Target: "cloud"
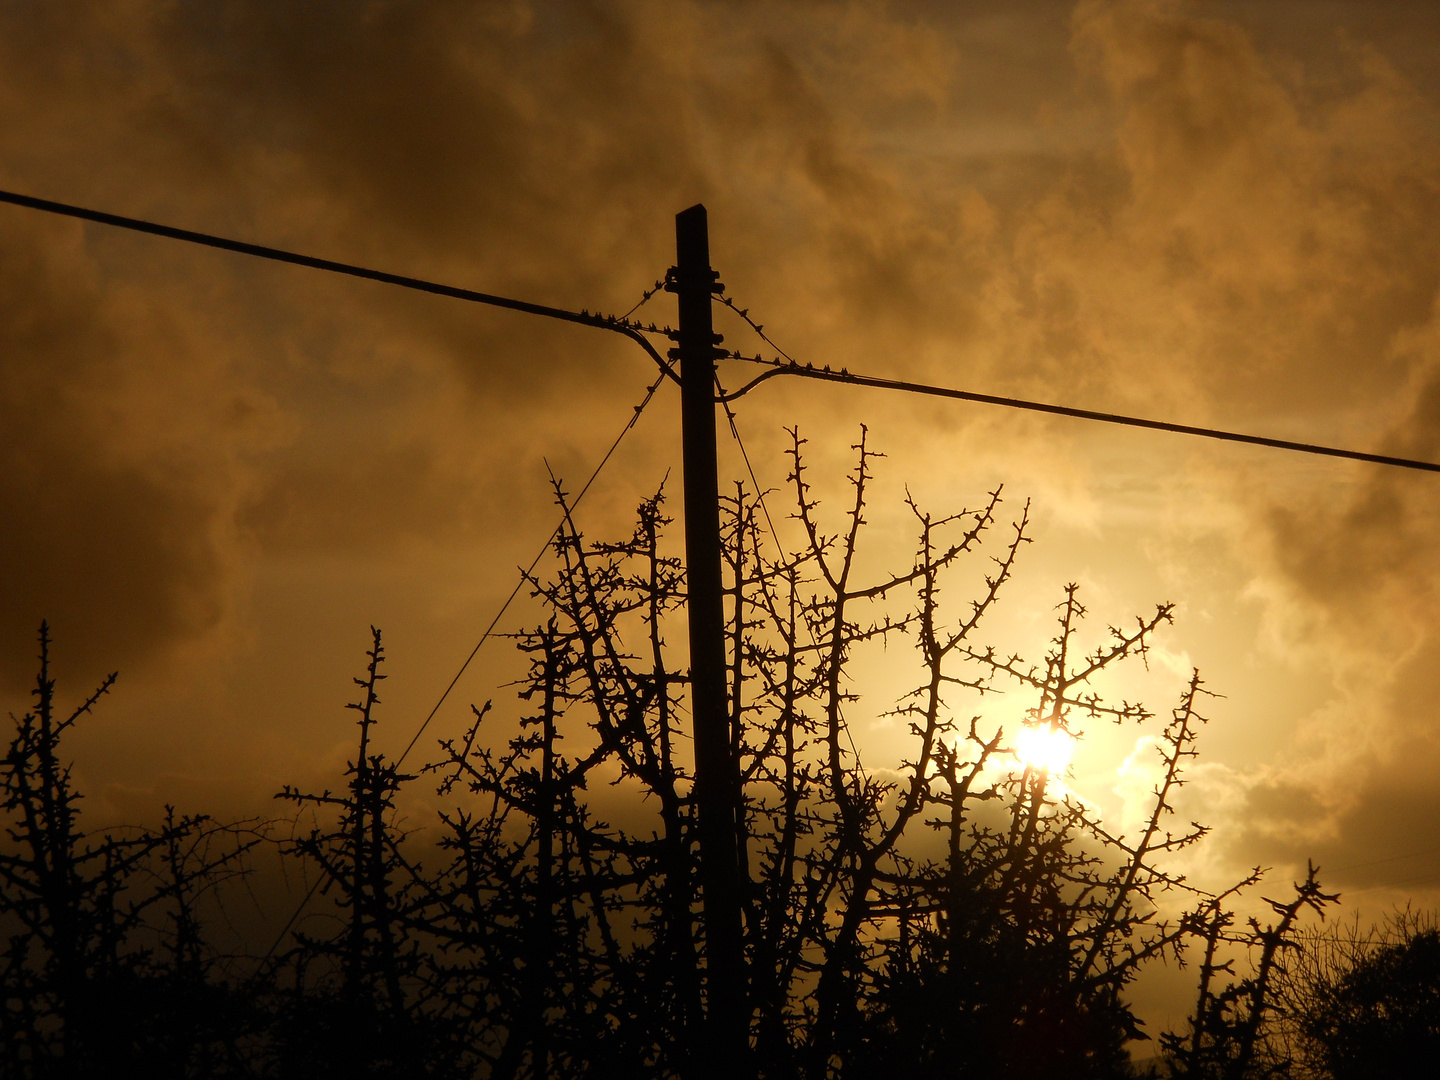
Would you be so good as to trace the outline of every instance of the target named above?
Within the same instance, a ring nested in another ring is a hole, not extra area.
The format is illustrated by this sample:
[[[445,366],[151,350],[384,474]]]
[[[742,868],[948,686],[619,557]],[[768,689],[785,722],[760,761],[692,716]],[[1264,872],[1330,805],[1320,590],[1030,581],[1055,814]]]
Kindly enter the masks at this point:
[[[801,359],[1069,403],[1431,458],[1440,450],[1440,183],[1435,94],[1396,40],[1287,33],[1283,7],[1129,1],[1026,5],[375,2],[305,4],[92,3],[77,12],[17,4],[0,13],[0,183],[23,190],[569,307],[627,308],[673,259],[670,214],[700,199],[710,206],[715,259],[734,295]],[[513,562],[553,524],[542,457],[573,481],[589,473],[653,373],[628,344],[516,317],[0,211],[1,493],[7,507],[0,669],[13,684],[28,671],[34,625],[47,615],[80,666],[144,666],[243,623],[234,640],[281,639],[316,609],[374,606],[415,627],[415,651],[441,656],[508,584]],[[1222,692],[1274,691],[1248,713],[1255,736],[1312,723],[1313,736],[1282,769],[1258,769],[1254,743],[1226,741],[1217,824],[1259,823],[1232,850],[1265,859],[1404,825],[1384,798],[1306,801],[1326,784],[1370,792],[1399,754],[1415,758],[1415,792],[1440,763],[1408,725],[1434,721],[1422,672],[1434,648],[1436,485],[1425,477],[1232,454],[904,398],[793,392],[777,380],[744,404],[740,422],[763,477],[786,421],[807,424],[817,477],[842,474],[857,422],[876,423],[896,485],[911,482],[938,511],[998,476],[1034,504],[1051,543],[1043,582],[1009,602],[1046,611],[1054,580],[1095,580],[1125,609],[1153,586],[1205,613],[1168,644]],[[592,533],[610,533],[675,455],[664,390],[595,496]],[[278,579],[295,592],[265,601],[274,622],[253,626],[249,599]],[[431,616],[457,593],[470,605],[440,631]],[[292,662],[320,664],[321,645],[300,642]],[[270,709],[304,713],[298,692]],[[191,672],[198,688],[232,676]],[[760,347],[727,321],[734,344]],[[1346,723],[1372,733],[1351,747]]]
[[[12,687],[33,675],[34,636],[42,619],[50,619],[70,661],[81,667],[138,659],[165,640],[202,633],[220,617],[219,556],[214,530],[215,501],[192,473],[144,445],[142,409],[127,410],[128,381],[123,369],[134,356],[137,319],[115,312],[95,284],[96,273],[79,242],[79,227],[32,221],[12,222],[0,254],[0,286],[7,299],[0,320],[0,501],[8,510],[0,538],[0,674]],[[161,328],[139,326],[153,342]]]
[[[92,3],[87,17],[61,20],[44,8],[6,11],[0,125],[11,187],[575,307],[598,300],[620,308],[670,262],[669,212],[702,197],[737,224],[762,190],[802,211],[804,240],[770,275],[745,272],[775,257],[768,244],[732,260],[742,278],[810,280],[836,300],[876,311],[918,307],[924,270],[950,248],[858,150],[855,126],[824,99],[837,78],[855,76],[893,107],[943,96],[947,59],[940,35],[859,4],[823,36],[830,54],[818,60],[805,35],[828,19],[776,12],[760,26],[734,22],[708,5],[334,4],[189,5]],[[35,258],[62,232],[74,263],[88,266],[88,292],[63,268],[10,293],[12,318],[49,328],[10,336],[9,435],[45,469],[12,471],[11,565],[25,586],[6,593],[14,626],[30,626],[42,613],[107,642],[117,664],[204,633],[221,619],[246,559],[288,551],[385,550],[403,538],[485,535],[509,522],[503,488],[524,476],[544,499],[540,452],[566,459],[565,436],[589,444],[621,417],[649,371],[618,344],[515,318],[72,227],[36,226],[7,211],[12,240]],[[39,412],[20,389],[18,371],[42,372],[86,418],[82,424]],[[207,417],[233,399],[248,421],[160,438],[177,410]],[[807,275],[819,236],[828,250],[826,274]],[[128,368],[123,396],[106,375],[119,362]]]

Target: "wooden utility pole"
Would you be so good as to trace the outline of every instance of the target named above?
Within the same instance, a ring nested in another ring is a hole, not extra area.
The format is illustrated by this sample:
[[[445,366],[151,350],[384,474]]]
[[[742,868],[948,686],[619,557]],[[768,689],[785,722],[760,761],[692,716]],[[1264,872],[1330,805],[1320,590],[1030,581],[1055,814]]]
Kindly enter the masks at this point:
[[[715,354],[721,338],[713,333],[711,296],[723,288],[709,263],[707,214],[703,205],[695,205],[676,216],[677,262],[666,287],[677,294],[679,311],[677,346],[669,355],[679,361],[681,385],[685,535],[693,731],[705,945],[708,1037],[700,1070],[715,1077],[743,1077],[748,1070],[748,1017],[741,923],[737,830],[739,799],[738,763],[732,753],[725,681],[725,649],[715,421]]]

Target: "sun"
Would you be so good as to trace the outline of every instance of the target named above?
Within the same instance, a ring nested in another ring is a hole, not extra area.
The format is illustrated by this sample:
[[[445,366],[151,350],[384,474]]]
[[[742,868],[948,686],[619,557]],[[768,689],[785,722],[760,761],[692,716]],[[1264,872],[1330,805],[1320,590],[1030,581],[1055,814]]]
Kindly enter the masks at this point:
[[[1026,766],[1058,776],[1063,775],[1070,764],[1074,748],[1074,738],[1063,730],[1048,724],[1036,726],[1028,726],[1022,729],[1016,739],[1015,754]]]

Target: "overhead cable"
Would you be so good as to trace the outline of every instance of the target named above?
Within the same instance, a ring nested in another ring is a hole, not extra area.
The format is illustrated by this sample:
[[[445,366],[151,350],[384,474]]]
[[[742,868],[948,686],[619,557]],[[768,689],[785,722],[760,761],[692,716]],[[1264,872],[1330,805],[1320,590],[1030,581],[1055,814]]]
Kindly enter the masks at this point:
[[[668,377],[675,378],[670,365],[641,334],[641,327],[622,318],[584,310],[577,312],[284,250],[0,190],[0,202],[50,213],[280,262],[383,283],[432,294],[602,329],[626,336],[640,345]]]
[[[642,347],[666,377],[679,381],[672,367],[643,335],[645,331],[660,332],[612,315],[567,310],[193,231],[0,190],[0,202],[93,222],[448,297],[607,330],[628,337]],[[854,374],[846,370],[802,365],[787,356],[788,364],[731,352],[721,357],[770,364],[771,369],[720,400],[728,402],[740,397],[772,377],[785,375],[962,400],[1068,417],[1429,472],[1440,472],[1438,463],[1085,409],[900,380]],[[778,350],[755,322],[727,296],[720,300],[742,317],[761,338]]]
[[[770,365],[770,369],[723,398],[727,402],[743,396],[760,384],[776,376],[790,376],[974,402],[1120,425],[1174,433],[1430,472],[1440,472],[1440,464],[1418,460],[1143,418],[900,380],[855,374],[843,369],[776,362],[732,352],[723,358]]]
[[[489,638],[526,581],[531,580],[536,567],[574,510],[580,503],[627,433],[633,428],[665,378],[663,373],[648,389],[640,404],[635,407],[627,422],[579,492],[570,503],[561,522],[550,534],[527,568],[523,570],[516,584],[479,639],[395,763],[397,770],[409,754],[482,647]],[[322,875],[316,878],[287,921],[262,959],[262,966],[268,964],[325,879]]]

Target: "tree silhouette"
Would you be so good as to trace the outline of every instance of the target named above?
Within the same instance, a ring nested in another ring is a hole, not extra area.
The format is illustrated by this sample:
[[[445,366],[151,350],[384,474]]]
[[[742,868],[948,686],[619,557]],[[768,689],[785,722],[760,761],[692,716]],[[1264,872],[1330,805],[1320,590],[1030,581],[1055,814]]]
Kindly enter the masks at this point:
[[[1316,868],[1309,864],[1305,881],[1295,884],[1295,896],[1286,902],[1265,898],[1277,921],[1263,926],[1252,916],[1248,932],[1237,936],[1230,931],[1235,918],[1224,906],[1225,895],[1213,899],[1200,912],[1199,933],[1205,944],[1196,1005],[1188,1033],[1162,1038],[1172,1075],[1217,1080],[1247,1080],[1252,1077],[1289,1077],[1295,1064],[1291,1050],[1273,1035],[1279,985],[1286,977],[1286,953],[1298,948],[1295,934],[1299,917],[1307,909],[1320,913],[1339,897],[1321,892]],[[1257,955],[1252,975],[1235,977],[1234,956],[1220,960],[1226,944],[1240,944]],[[1258,879],[1258,873],[1240,884],[1246,886]],[[1218,981],[1221,975],[1229,978],[1223,985]]]
[[[1319,929],[1301,936],[1280,990],[1279,1005],[1285,1015],[1284,1039],[1307,1074],[1352,1080],[1386,1077],[1401,1080],[1432,1075],[1440,1050],[1440,934],[1433,915],[1401,910],[1362,933],[1357,918],[1330,931]]]
[[[713,1072],[705,1024],[711,1001],[684,659],[671,645],[686,611],[686,575],[667,543],[664,489],[641,503],[632,534],[614,543],[586,539],[558,482],[563,519],[548,572],[528,579],[543,617],[512,637],[526,663],[513,710],[487,702],[430,763],[408,774],[374,748],[384,650],[374,627],[356,703],[356,752],[336,790],[281,790],[297,817],[278,843],[314,883],[315,908],[257,964],[223,966],[207,944],[199,900],[230,881],[246,845],[204,819],[167,815],[162,828],[94,836],[83,831],[58,739],[100,696],[57,724],[44,633],[36,710],[18,721],[3,775],[10,843],[0,861],[9,945],[4,968],[6,1062],[17,1076],[74,1073],[149,1056],[173,1076],[694,1077]],[[1006,524],[998,489],[972,509],[936,516],[907,500],[915,544],[900,570],[864,576],[865,509],[876,459],[861,429],[847,504],[833,521],[811,492],[799,434],[791,433],[789,485],[799,546],[781,547],[763,495],[739,485],[722,501],[730,749],[741,783],[736,800],[750,1072],[768,1078],[1135,1076],[1126,1047],[1145,1037],[1126,996],[1140,970],[1199,948],[1197,1007],[1189,1029],[1161,1039],[1174,1074],[1228,1079],[1279,1074],[1290,1065],[1275,1002],[1302,913],[1328,904],[1313,872],[1268,925],[1235,930],[1234,890],[1211,896],[1168,867],[1167,857],[1204,839],[1204,826],[1170,822],[1201,729],[1207,690],[1193,673],[1154,742],[1159,778],[1138,830],[1118,834],[1045,768],[1016,754],[1028,731],[1079,739],[1088,723],[1153,724],[1145,706],[1101,694],[1098,676],[1145,657],[1171,606],[1091,636],[1078,587],[1063,589],[1053,639],[1034,661],[982,638],[1028,540],[1028,504]],[[883,717],[905,733],[898,767],[873,770],[860,760],[849,729],[867,707],[851,680],[868,648],[912,659],[910,689]],[[402,794],[415,783],[432,785],[442,807],[432,822],[401,826]],[[980,698],[1018,699],[998,723],[975,715]],[[1234,974],[1248,954],[1254,974]]]
[[[1144,963],[1178,954],[1212,902],[1154,861],[1201,839],[1202,827],[1173,833],[1164,826],[1199,728],[1200,679],[1193,677],[1158,745],[1164,778],[1139,839],[1113,836],[1039,767],[1014,767],[1005,731],[959,719],[950,697],[998,692],[1007,681],[1036,696],[1015,724],[1075,732],[1082,719],[1143,724],[1151,713],[1132,702],[1109,703],[1090,687],[1099,672],[1144,654],[1151,636],[1172,614],[1168,604],[1086,652],[1078,643],[1085,612],[1073,585],[1066,590],[1051,651],[1037,665],[974,643],[978,627],[1001,593],[1027,535],[1023,510],[977,596],[952,616],[940,600],[947,574],[979,553],[1001,502],[996,491],[975,511],[934,518],[912,504],[916,549],[908,570],[860,582],[856,568],[873,457],[862,435],[841,530],[826,533],[805,477],[801,439],[792,437],[790,479],[805,543],[799,552],[775,552],[762,533],[763,506],[741,487],[725,502],[732,746],[743,782],[739,814],[751,1040],[762,1076],[868,1075],[901,1067],[916,1075],[1128,1075],[1124,1043],[1141,1035],[1122,993]],[[569,516],[556,542],[556,575],[531,583],[551,615],[518,643],[533,659],[521,696],[539,706],[500,752],[486,742],[487,704],[464,739],[443,743],[441,794],[469,793],[472,804],[445,816],[453,862],[429,892],[442,901],[424,916],[466,960],[451,968],[450,1000],[485,1003],[466,1016],[491,1075],[572,1075],[614,1069],[652,1076],[696,1073],[705,1000],[705,945],[699,919],[694,808],[679,696],[684,665],[668,658],[664,625],[684,607],[681,569],[662,549],[663,495],[643,503],[634,535],[623,543],[587,543]],[[849,744],[847,663],[865,643],[913,637],[922,678],[893,714],[907,725],[912,746],[899,773],[868,774]],[[587,792],[597,776],[628,796],[623,820],[608,821],[591,807]],[[1168,890],[1193,898],[1189,916],[1157,923],[1151,901]],[[926,823],[946,839],[943,859],[923,854]]]

